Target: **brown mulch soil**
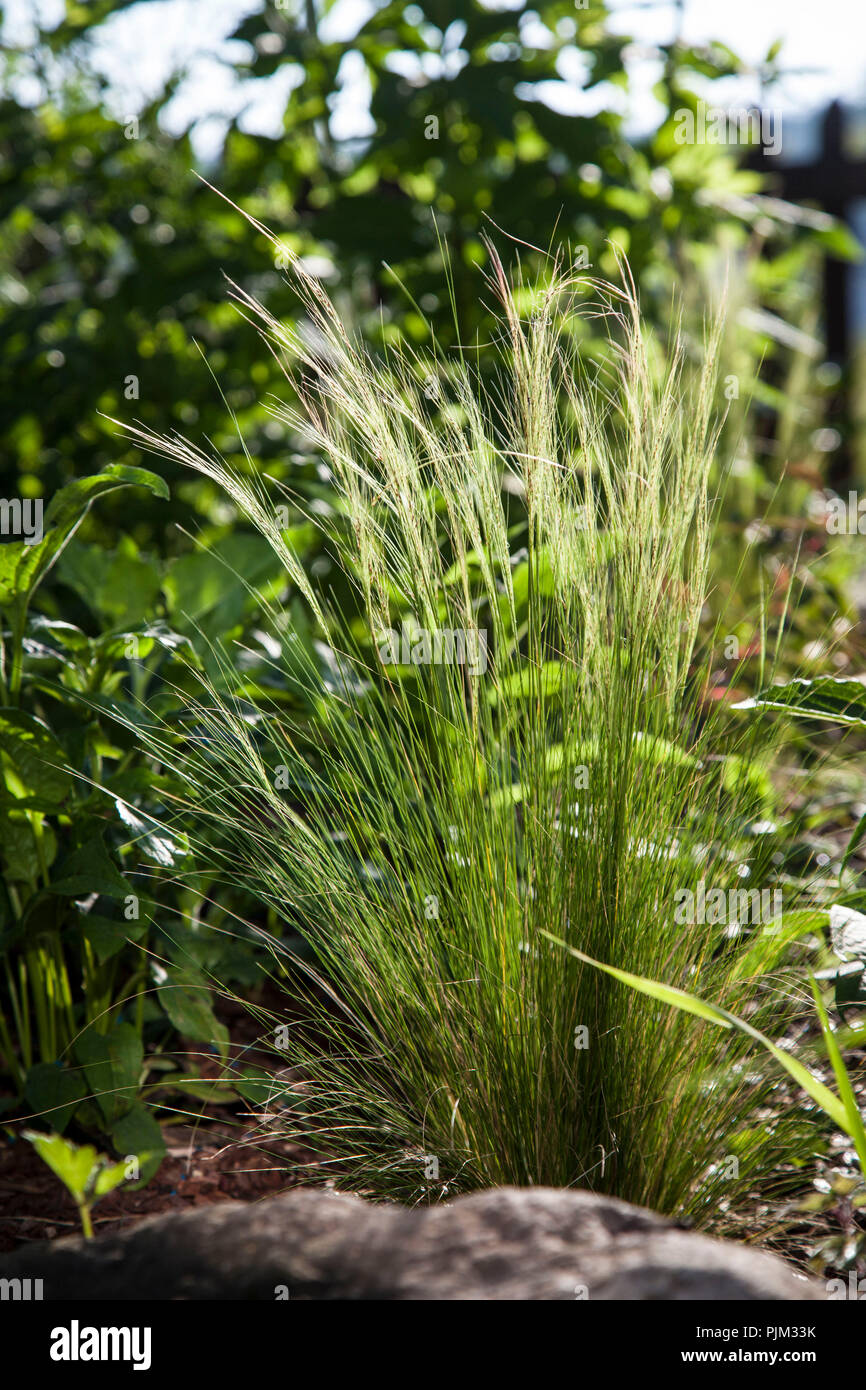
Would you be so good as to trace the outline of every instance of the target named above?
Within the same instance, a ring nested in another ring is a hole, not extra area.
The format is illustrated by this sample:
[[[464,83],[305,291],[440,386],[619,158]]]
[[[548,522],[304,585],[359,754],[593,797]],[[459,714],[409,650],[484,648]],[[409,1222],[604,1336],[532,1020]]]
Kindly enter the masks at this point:
[[[300,1165],[311,1159],[311,1153],[263,1131],[243,1101],[234,1106],[201,1104],[193,1098],[166,1093],[166,1116],[176,1113],[162,1128],[167,1154],[155,1176],[141,1188],[125,1184],[100,1200],[91,1211],[95,1234],[130,1227],[146,1217],[222,1202],[252,1202],[284,1191],[302,1181]],[[81,1233],[76,1206],[61,1181],[47,1167],[30,1143],[20,1137],[17,1124],[8,1122],[0,1128],[0,1255],[30,1242]],[[230,1056],[245,1065],[273,1067],[273,1059],[254,1046],[261,1029],[243,1006],[222,1000],[215,1011],[231,1032]],[[203,1051],[201,1044],[190,1042],[170,1054],[183,1072],[197,1071],[204,1078],[231,1084],[231,1074],[220,1059]]]
[[[293,1185],[292,1168],[298,1164],[299,1152],[278,1140],[256,1141],[254,1146],[239,1142],[240,1127],[208,1119],[197,1125],[164,1126],[167,1155],[155,1177],[141,1189],[121,1187],[99,1201],[92,1214],[95,1233],[128,1227],[145,1217],[228,1201],[248,1202],[280,1193]],[[81,1233],[75,1204],[58,1178],[51,1172],[26,1140],[0,1138],[0,1186],[0,1253],[8,1252],[25,1243]]]

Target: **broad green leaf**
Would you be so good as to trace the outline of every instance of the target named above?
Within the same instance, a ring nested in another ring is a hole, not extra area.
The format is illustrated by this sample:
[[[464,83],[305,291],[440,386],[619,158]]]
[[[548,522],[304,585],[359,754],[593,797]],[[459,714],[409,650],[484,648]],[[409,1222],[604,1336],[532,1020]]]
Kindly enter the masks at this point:
[[[120,873],[112,861],[101,839],[96,838],[69,854],[57,868],[56,878],[50,886],[50,891],[59,895],[78,896],[84,894],[96,893],[120,899],[132,895],[133,891],[129,883]]]
[[[118,660],[145,659],[157,645],[169,653],[183,650],[186,659],[196,665],[200,665],[196,652],[189,638],[173,631],[162,620],[128,631],[106,634],[95,640],[94,647],[101,656]]]
[[[43,865],[50,867],[56,855],[57,849],[56,837],[50,825],[43,821],[38,830],[26,814],[8,810],[3,819],[0,840],[0,855],[4,863],[4,874],[8,882],[23,882],[35,886],[41,879]]]
[[[809,717],[822,718],[845,724],[866,723],[866,686],[857,680],[825,676],[814,679],[797,678],[778,686],[772,686],[760,692],[754,697],[733,705],[733,709],[777,709]]]
[[[188,854],[188,840],[185,836],[171,835],[150,817],[145,817],[120,798],[115,799],[115,808],[119,817],[125,826],[133,832],[136,846],[147,856],[163,867],[173,867],[176,862]]]
[[[25,547],[24,542],[17,542],[0,545],[0,610],[12,603],[16,594],[16,573],[24,555]]]
[[[140,1178],[133,1186],[144,1185],[157,1171],[165,1154],[165,1144],[160,1127],[150,1109],[141,1100],[136,1100],[128,1112],[113,1124],[110,1131],[113,1146],[117,1152],[127,1157],[134,1156],[139,1160]]]
[[[536,698],[539,694],[545,697],[557,694],[569,679],[575,680],[575,673],[567,670],[559,661],[547,661],[539,667],[533,667],[528,664],[500,680],[496,686],[491,688],[489,698],[491,704],[496,705],[500,700]]]
[[[139,555],[133,542],[126,536],[116,551],[110,552],[98,546],[85,546],[75,542],[67,547],[60,561],[58,572],[61,579],[81,597],[93,612],[99,615],[107,627],[114,628],[119,624],[136,625],[153,611],[159,592],[161,580],[157,566]]]
[[[76,925],[79,936],[88,942],[99,962],[103,963],[115,956],[127,945],[128,940],[138,941],[147,928],[147,921],[117,920],[90,913],[80,913],[76,919]]]
[[[214,633],[223,634],[239,622],[251,601],[248,586],[256,588],[282,573],[279,562],[269,544],[259,537],[237,532],[208,551],[200,550],[179,558],[171,565],[163,585],[169,611],[175,624],[188,633],[198,627],[207,633]]]
[[[262,1107],[266,1106],[272,1101],[274,1094],[274,1080],[265,1073],[258,1072],[250,1068],[243,1068],[240,1077],[232,1077],[233,1085],[248,1103]]]
[[[0,548],[0,607],[17,602],[21,613],[35,588],[60,555],[96,498],[125,486],[142,486],[158,496],[166,499],[170,496],[165,481],[148,470],[114,463],[98,474],[74,480],[55,493],[44,512],[42,540],[31,545],[22,542]]]
[[[89,1194],[92,1202],[109,1193],[122,1183],[126,1175],[126,1164],[123,1160],[116,1163],[105,1163],[96,1169],[95,1180],[92,1174]]]
[[[762,927],[734,967],[732,978],[739,980],[762,974],[776,964],[789,944],[811,933],[819,933],[826,927],[828,915],[826,910],[797,909],[785,912],[779,927]]]
[[[772,781],[766,769],[753,759],[746,759],[738,755],[728,755],[724,761],[722,773],[722,786],[728,794],[741,800],[747,797],[751,802],[756,804],[765,815],[770,815],[775,803],[774,791]]]
[[[27,1103],[38,1118],[49,1123],[57,1133],[62,1133],[72,1116],[78,1103],[86,1095],[86,1089],[79,1073],[65,1068],[56,1062],[37,1063],[29,1069],[25,1077],[24,1096]]]
[[[181,1035],[195,1041],[210,1042],[224,1052],[228,1042],[228,1034],[225,1026],[219,1023],[213,1012],[210,996],[210,988],[205,984],[192,984],[171,973],[168,982],[158,988],[158,998],[170,1021]]]
[[[42,1134],[32,1131],[24,1131],[24,1137],[32,1144],[43,1160],[61,1180],[67,1188],[79,1207],[90,1207],[121,1184],[126,1176],[126,1161],[114,1162],[91,1145],[79,1146],[57,1134]],[[165,1151],[162,1138],[157,1125],[157,1139],[162,1151],[158,1155],[137,1153],[143,1178],[145,1165],[156,1171],[152,1166],[155,1159],[157,1168]],[[89,1218],[84,1232],[90,1233]]]
[[[667,739],[637,731],[634,736],[638,757],[657,766],[672,766],[691,768],[696,766],[696,759]]]
[[[24,1130],[23,1135],[34,1147],[39,1155],[65,1185],[79,1205],[85,1201],[89,1182],[99,1156],[94,1146],[78,1146],[58,1134],[44,1134]]]
[[[61,620],[51,619],[41,614],[32,614],[28,621],[27,633],[37,641],[44,644],[52,644],[76,654],[86,652],[90,645],[90,640],[81,629],[70,623]]]
[[[694,768],[697,760],[663,737],[647,735],[639,731],[634,734],[635,757],[641,762],[645,762],[657,767],[673,767]],[[591,766],[597,755],[597,742],[573,743],[567,751],[561,743],[553,744],[544,753],[544,763],[547,771],[553,773],[561,771],[566,762],[575,770],[581,766]],[[526,798],[526,789],[522,783],[515,783],[498,789],[491,794],[491,806],[496,807],[518,804]]]
[[[178,1072],[171,1072],[157,1081],[150,1082],[145,1089],[147,1095],[166,1090],[177,1091],[193,1097],[204,1104],[230,1104],[237,1101],[238,1096],[236,1090],[224,1081],[201,1077],[195,1072],[184,1073]]]
[[[831,227],[815,231],[815,238],[831,256],[837,259],[855,262],[862,261],[863,257],[863,248],[854,233],[842,222],[837,220]]]

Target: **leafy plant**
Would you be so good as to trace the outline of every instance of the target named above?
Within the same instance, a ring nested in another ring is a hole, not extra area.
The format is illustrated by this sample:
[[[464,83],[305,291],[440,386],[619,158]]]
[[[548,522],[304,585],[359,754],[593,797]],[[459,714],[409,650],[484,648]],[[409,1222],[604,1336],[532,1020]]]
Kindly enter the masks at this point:
[[[33,1145],[39,1155],[66,1186],[77,1206],[84,1236],[89,1239],[93,1237],[92,1208],[99,1199],[107,1195],[129,1176],[129,1161],[114,1162],[91,1146],[78,1146],[57,1134],[43,1134],[31,1131],[23,1131],[23,1137]]]
[[[126,685],[144,694],[148,682],[131,674],[156,654],[173,653],[183,640],[159,622],[90,635],[72,623],[31,611],[34,597],[49,571],[69,554],[68,546],[94,500],[121,488],[138,487],[166,496],[164,480],[144,470],[118,465],[62,488],[45,507],[42,534],[35,543],[11,542],[0,547],[0,612],[5,623],[0,638],[0,709],[0,949],[3,959],[3,987],[0,993],[0,1049],[20,1102],[62,1131],[73,1118],[115,1139],[114,1128],[122,1128],[124,1150],[132,1127],[154,1154],[163,1147],[158,1125],[136,1097],[143,1069],[141,1033],[147,965],[139,951],[149,927],[139,895],[119,865],[121,845],[134,841],[142,856],[163,867],[185,853],[182,843],[156,834],[157,824],[140,808],[141,787],[132,764],[138,752],[115,746],[119,727],[99,718]],[[94,1048],[115,1059],[101,1079],[107,1089],[96,1105],[88,1096],[88,1068],[94,1064]],[[138,1052],[126,1067],[119,1061],[131,1037]],[[120,1015],[136,999],[137,1030]]]
[[[800,677],[764,688],[753,697],[740,703],[738,708],[786,711],[792,714],[845,724],[866,725],[866,688],[861,681],[848,677],[821,676],[811,679]]]
[[[142,486],[162,497],[168,497],[168,489],[164,480],[144,470],[114,463],[98,474],[69,483],[54,494],[45,510],[40,535],[32,543],[27,540],[9,543],[0,548],[0,603],[11,624],[11,631],[3,643],[2,658],[4,703],[16,704],[19,697],[26,616],[33,594],[62,552],[96,498],[128,486]]]

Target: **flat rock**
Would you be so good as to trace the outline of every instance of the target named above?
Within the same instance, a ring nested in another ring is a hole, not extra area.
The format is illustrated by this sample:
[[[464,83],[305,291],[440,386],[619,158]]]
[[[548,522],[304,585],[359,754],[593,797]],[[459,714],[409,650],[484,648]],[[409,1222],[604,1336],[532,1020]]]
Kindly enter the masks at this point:
[[[272,1300],[276,1298],[334,1300],[812,1300],[826,1297],[822,1286],[793,1272],[783,1261],[767,1253],[686,1231],[667,1219],[627,1203],[581,1191],[535,1188],[502,1188],[471,1194],[437,1206],[410,1210],[320,1190],[299,1189],[252,1204],[225,1204],[149,1219],[128,1230],[87,1242],[78,1237],[30,1246],[0,1260],[0,1278],[42,1278],[45,1300]]]

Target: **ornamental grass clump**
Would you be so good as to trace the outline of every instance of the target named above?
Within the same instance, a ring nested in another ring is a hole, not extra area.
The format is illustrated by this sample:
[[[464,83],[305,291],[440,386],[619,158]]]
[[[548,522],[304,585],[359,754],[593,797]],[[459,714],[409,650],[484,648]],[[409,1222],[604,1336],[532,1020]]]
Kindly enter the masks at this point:
[[[255,473],[182,441],[136,432],[141,443],[214,479],[268,540],[286,568],[283,602],[263,603],[281,702],[271,705],[236,675],[236,654],[221,653],[222,672],[188,714],[194,737],[143,717],[141,733],[155,755],[181,769],[188,793],[177,810],[202,866],[243,887],[305,939],[309,952],[286,969],[287,1011],[277,1023],[273,1080],[263,1115],[318,1155],[307,1171],[367,1193],[414,1203],[493,1184],[581,1186],[712,1223],[808,1149],[808,1136],[778,1102],[779,1071],[738,1034],[703,1025],[609,979],[551,942],[550,935],[596,959],[701,995],[778,1037],[797,1006],[779,961],[778,922],[759,922],[744,908],[683,916],[674,906],[689,894],[768,886],[749,826],[761,813],[768,782],[737,716],[703,699],[710,642],[701,640],[715,505],[708,489],[718,438],[714,368],[721,322],[710,324],[702,351],[657,342],[642,323],[633,287],[591,284],[552,265],[542,284],[511,283],[490,247],[502,334],[482,350],[498,367],[482,371],[475,355],[392,349],[377,358],[351,335],[317,281],[293,265],[303,311],[298,328],[279,323],[242,290],[233,293],[285,365],[294,404],[272,407],[294,449],[312,451],[331,477],[331,504],[307,507]],[[326,580],[307,569],[290,541],[295,505],[325,534],[332,571]],[[600,331],[607,345],[592,367],[578,346]]]

